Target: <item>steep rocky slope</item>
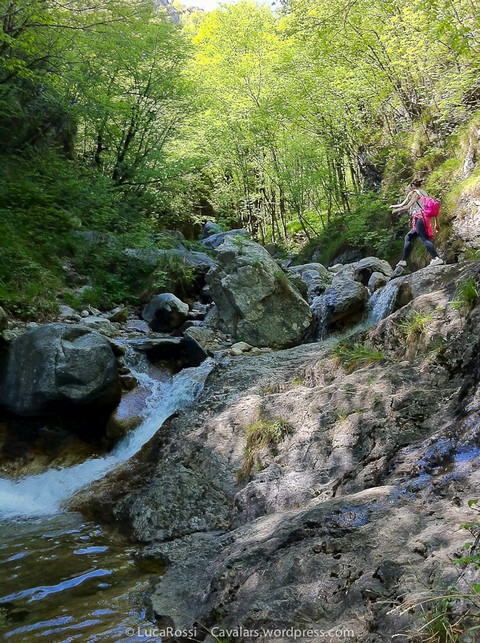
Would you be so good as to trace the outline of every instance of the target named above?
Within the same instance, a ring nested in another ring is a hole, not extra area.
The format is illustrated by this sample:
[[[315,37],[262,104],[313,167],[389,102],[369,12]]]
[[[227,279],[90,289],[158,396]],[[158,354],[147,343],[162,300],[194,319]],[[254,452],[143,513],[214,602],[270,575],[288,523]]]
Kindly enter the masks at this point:
[[[343,341],[343,354],[332,340],[262,355],[227,361],[215,368],[197,405],[169,420],[158,434],[128,466],[105,480],[76,504],[86,511],[116,523],[141,545],[141,556],[165,562],[165,572],[148,598],[149,609],[159,626],[198,627],[198,639],[219,640],[220,628],[237,630],[220,640],[241,641],[341,640],[383,642],[398,634],[401,640],[423,640],[415,632],[432,617],[431,603],[417,604],[440,594],[453,584],[468,592],[477,572],[461,569],[451,562],[469,536],[458,526],[474,517],[467,501],[477,496],[480,480],[480,304],[471,309],[453,304],[460,284],[470,277],[479,280],[480,263],[428,269],[399,279],[414,299],[376,326]],[[308,629],[328,631],[330,635],[315,639]],[[276,628],[284,632],[266,633],[261,628]],[[475,635],[464,634],[463,641],[475,641]],[[171,640],[188,640],[174,635]]]

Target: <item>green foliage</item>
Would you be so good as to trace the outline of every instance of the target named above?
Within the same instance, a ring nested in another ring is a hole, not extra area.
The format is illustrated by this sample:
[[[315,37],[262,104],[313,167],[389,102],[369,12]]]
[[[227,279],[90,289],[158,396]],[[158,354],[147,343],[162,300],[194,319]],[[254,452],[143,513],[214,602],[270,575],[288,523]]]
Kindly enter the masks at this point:
[[[433,318],[432,314],[414,310],[405,318],[400,321],[399,325],[405,334],[407,342],[414,341],[424,334]]]
[[[455,308],[469,312],[477,303],[479,296],[479,287],[475,277],[468,277],[466,280],[459,284],[456,290],[455,299],[451,305]]]
[[[357,342],[352,344],[349,340],[345,340],[338,343],[333,350],[333,355],[350,373],[357,368],[384,361],[386,359],[384,353],[375,349],[367,344]]]
[[[245,460],[243,465],[238,474],[238,479],[243,480],[248,479],[255,468],[261,468],[262,466],[259,456],[259,452],[265,447],[269,448],[276,445],[280,442],[287,436],[291,429],[288,423],[282,419],[269,420],[263,417],[258,420],[248,425],[246,429],[247,441],[245,452]]]
[[[171,292],[181,298],[190,296],[198,274],[194,267],[190,265],[187,259],[180,254],[169,254],[160,258],[158,265],[153,274],[153,279],[152,288],[158,292]]]

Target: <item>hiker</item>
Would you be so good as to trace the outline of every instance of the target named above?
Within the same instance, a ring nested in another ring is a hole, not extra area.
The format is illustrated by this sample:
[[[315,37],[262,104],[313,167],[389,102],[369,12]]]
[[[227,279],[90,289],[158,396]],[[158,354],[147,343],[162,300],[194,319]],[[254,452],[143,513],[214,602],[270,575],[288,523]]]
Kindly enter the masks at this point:
[[[441,265],[445,263],[439,256],[432,242],[433,234],[431,227],[430,219],[423,215],[423,211],[420,201],[420,197],[428,197],[427,193],[421,189],[422,180],[413,180],[409,186],[408,194],[402,203],[391,205],[392,210],[392,214],[397,214],[402,212],[409,211],[412,216],[412,228],[405,237],[405,241],[402,259],[398,263],[394,272],[400,274],[404,267],[406,267],[408,258],[413,248],[413,241],[419,237],[427,250],[432,257],[430,264],[432,266]],[[435,223],[436,233],[439,229],[438,220],[435,216]]]

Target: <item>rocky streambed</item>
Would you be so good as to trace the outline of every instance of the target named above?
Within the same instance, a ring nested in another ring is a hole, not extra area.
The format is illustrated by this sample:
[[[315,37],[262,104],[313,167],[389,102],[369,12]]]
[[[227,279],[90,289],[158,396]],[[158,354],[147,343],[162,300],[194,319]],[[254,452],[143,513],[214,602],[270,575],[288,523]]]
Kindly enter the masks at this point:
[[[216,367],[196,404],[170,420],[135,459],[135,466],[107,477],[75,505],[92,517],[102,516],[139,544],[143,556],[164,563],[165,571],[148,598],[149,615],[157,624],[187,631],[197,626],[199,636],[213,642],[217,631],[230,631],[230,641],[293,641],[292,627],[303,633],[300,640],[310,640],[307,631],[329,631],[331,640],[347,640],[381,642],[400,636],[405,640],[422,640],[419,631],[435,615],[436,603],[430,602],[453,586],[470,595],[479,573],[453,564],[470,535],[459,526],[475,517],[467,502],[477,496],[480,479],[480,306],[470,310],[454,305],[458,284],[471,277],[478,279],[478,264],[422,270],[407,279],[414,298],[374,327],[344,341],[342,351],[327,343],[305,345],[265,355],[240,358],[229,365]],[[452,604],[446,618],[462,620],[460,603]],[[474,631],[461,640],[476,641]],[[467,616],[462,627],[472,625]]]
[[[478,284],[480,264],[468,263],[429,268],[386,282],[391,268],[374,257],[328,271],[315,263],[284,272],[248,241],[220,243],[218,261],[206,278],[216,303],[204,322],[189,324],[178,337],[159,338],[149,332],[129,340],[136,353],[151,354],[152,361],[175,360],[177,371],[186,366],[185,355],[199,354],[199,367],[189,368],[161,383],[158,407],[141,398],[151,412],[109,452],[76,465],[26,477],[19,482],[1,480],[14,516],[23,497],[27,513],[33,502],[41,513],[55,513],[76,493],[69,508],[81,511],[94,524],[107,524],[136,547],[135,560],[156,571],[144,591],[138,627],[154,626],[162,640],[284,641],[321,639],[381,642],[399,636],[412,641],[433,612],[430,601],[454,583],[464,594],[475,588],[476,572],[452,563],[469,536],[459,525],[475,518],[467,502],[476,496],[480,455],[480,306],[458,301],[459,286],[470,279]],[[449,618],[463,618],[462,604],[449,604]],[[165,315],[154,310],[149,324],[165,324]],[[277,321],[287,302],[297,310]],[[75,391],[78,381],[68,377],[60,383]],[[290,347],[307,333],[311,343]],[[17,604],[9,600],[7,613],[18,613]],[[188,309],[176,304],[176,314],[189,315]],[[117,415],[129,394],[124,391]],[[326,341],[311,341],[326,334]]]

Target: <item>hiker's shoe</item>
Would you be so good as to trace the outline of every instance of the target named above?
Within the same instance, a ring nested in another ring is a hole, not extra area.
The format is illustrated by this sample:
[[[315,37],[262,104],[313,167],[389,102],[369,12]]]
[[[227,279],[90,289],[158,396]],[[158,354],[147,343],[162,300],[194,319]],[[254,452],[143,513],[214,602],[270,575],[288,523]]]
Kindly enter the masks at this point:
[[[390,279],[393,279],[402,275],[405,271],[405,269],[407,265],[406,261],[400,260],[397,264],[395,268],[390,277]]]
[[[444,261],[439,257],[436,257],[432,259],[429,265],[431,266],[435,266],[444,265]]]

